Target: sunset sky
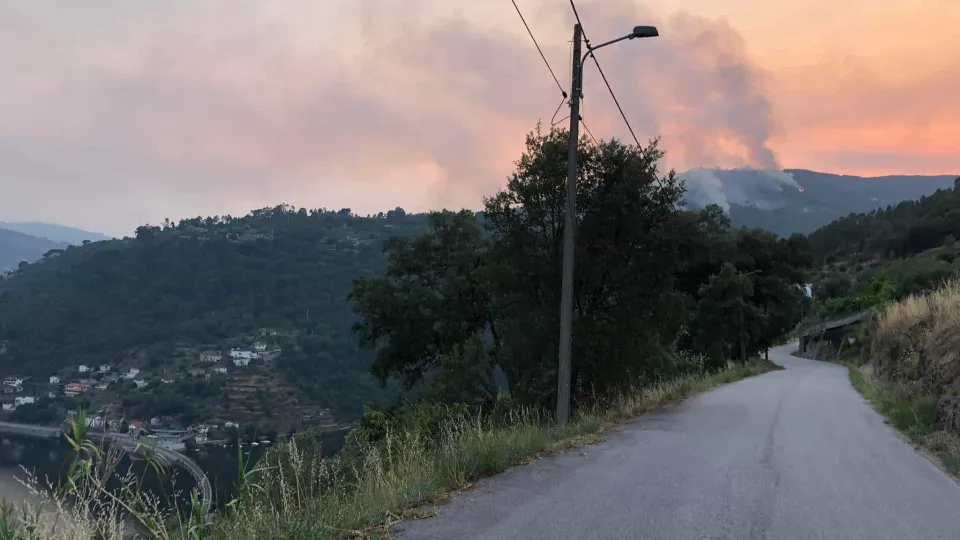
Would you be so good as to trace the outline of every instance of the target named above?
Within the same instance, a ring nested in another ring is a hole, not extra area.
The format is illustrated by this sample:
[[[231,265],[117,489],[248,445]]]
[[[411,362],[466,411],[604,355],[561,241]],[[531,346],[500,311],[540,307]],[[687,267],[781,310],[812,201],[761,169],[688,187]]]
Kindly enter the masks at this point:
[[[0,0],[0,221],[53,221],[122,236],[141,224],[201,215],[234,214],[284,202],[299,207],[350,208],[363,215],[400,206],[411,212],[444,207],[478,207],[503,184],[522,148],[524,137],[541,119],[547,126],[562,97],[508,0],[90,0],[84,1]],[[580,0],[577,4],[588,36],[595,43],[623,35],[636,24],[656,24],[662,37],[623,42],[596,53],[641,141],[661,135],[667,167],[738,166],[801,168],[862,175],[960,173],[960,3],[955,0],[684,0]],[[569,85],[569,50],[574,18],[566,0],[517,0],[563,86]],[[594,66],[587,65],[583,118],[597,137],[630,137]]]

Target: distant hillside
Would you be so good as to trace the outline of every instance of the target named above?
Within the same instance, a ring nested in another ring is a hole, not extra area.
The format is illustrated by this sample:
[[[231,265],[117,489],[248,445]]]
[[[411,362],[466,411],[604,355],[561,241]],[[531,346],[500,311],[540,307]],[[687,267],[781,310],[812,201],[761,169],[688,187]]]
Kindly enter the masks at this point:
[[[135,237],[74,247],[17,271],[13,276],[0,281],[0,342],[7,341],[6,354],[0,354],[0,374],[28,375],[42,381],[55,372],[75,370],[78,364],[136,367],[157,378],[157,393],[146,407],[125,397],[125,407],[140,407],[137,411],[179,410],[185,400],[171,393],[175,385],[159,385],[159,380],[196,367],[201,384],[204,365],[196,365],[201,352],[250,345],[263,327],[277,331],[269,340],[284,352],[267,366],[252,368],[242,381],[233,377],[205,400],[188,400],[191,408],[216,407],[224,417],[235,418],[300,415],[289,403],[329,408],[341,419],[358,417],[362,403],[376,401],[386,395],[369,373],[373,351],[360,351],[351,329],[354,318],[347,296],[356,277],[383,273],[387,264],[381,245],[389,236],[420,235],[426,230],[426,215],[405,215],[401,209],[376,218],[355,217],[347,210],[332,212],[278,207],[253,211],[249,216],[184,220],[172,227],[139,227]]]
[[[761,227],[781,235],[796,233],[808,234],[833,221],[852,213],[867,212],[931,194],[938,189],[952,188],[955,176],[903,176],[863,177],[838,175],[799,169],[773,173],[751,169],[724,170],[718,169],[695,169],[682,174],[688,189],[687,202],[690,206],[701,207],[710,203],[718,204],[727,210],[734,226]]]
[[[929,196],[923,196],[916,200],[906,201],[885,209],[848,215],[821,228],[809,235],[816,256],[822,259],[841,259],[854,256],[860,259],[879,258],[900,258],[912,256],[945,245],[954,245],[960,234],[960,178],[956,178],[950,189],[943,189]]]
[[[814,294],[820,306],[818,311],[827,316],[851,313],[933,289],[945,281],[960,278],[960,178],[956,178],[954,188],[940,190],[930,195],[879,210],[848,215],[817,230],[809,236],[814,255],[824,265],[814,281]]]
[[[66,244],[54,242],[47,239],[41,238],[6,229],[0,227],[0,274],[5,270],[15,269],[21,261],[33,262],[39,260],[44,254],[53,249],[60,249],[67,248]]]
[[[112,239],[113,238],[103,234],[61,225],[39,222],[18,222],[12,223],[4,222],[0,222],[0,228],[18,232],[25,234],[42,238],[55,242],[76,245],[80,245],[85,241],[89,241],[93,242]]]

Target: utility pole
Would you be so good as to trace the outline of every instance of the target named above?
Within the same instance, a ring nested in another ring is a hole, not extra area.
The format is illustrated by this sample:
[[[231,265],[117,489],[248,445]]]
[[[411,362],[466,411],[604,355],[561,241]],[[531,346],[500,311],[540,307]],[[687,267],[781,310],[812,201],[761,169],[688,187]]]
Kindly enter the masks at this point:
[[[557,406],[556,417],[558,424],[562,426],[566,424],[570,417],[571,354],[573,311],[574,247],[576,216],[576,184],[578,168],[578,136],[582,70],[581,46],[582,30],[577,23],[574,27],[570,103],[570,127],[569,131],[567,193],[563,244],[562,289],[561,294]]]

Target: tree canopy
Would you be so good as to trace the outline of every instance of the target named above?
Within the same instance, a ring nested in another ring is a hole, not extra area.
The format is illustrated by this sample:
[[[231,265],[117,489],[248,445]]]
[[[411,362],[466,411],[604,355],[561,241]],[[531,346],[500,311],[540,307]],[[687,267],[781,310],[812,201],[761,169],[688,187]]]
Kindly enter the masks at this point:
[[[613,140],[595,144],[582,140],[578,165],[574,301],[573,356],[574,400],[584,400],[612,393],[626,384],[673,375],[678,367],[674,355],[678,349],[692,349],[708,355],[713,368],[740,354],[756,354],[799,321],[801,288],[813,261],[806,238],[796,235],[785,240],[760,230],[732,230],[720,207],[710,206],[694,213],[679,209],[685,189],[672,171],[662,174],[658,168],[662,153],[655,142],[641,149]],[[467,384],[446,372],[484,365],[473,380],[491,381],[494,367],[503,371],[512,397],[528,405],[549,406],[555,397],[562,244],[564,228],[567,134],[563,129],[529,134],[525,150],[505,188],[485,200],[482,226],[471,211],[432,213],[427,234],[419,238],[389,242],[386,275],[357,278],[350,298],[359,317],[355,329],[363,345],[379,349],[372,370],[382,381],[397,376],[409,389],[437,382]],[[737,331],[717,339],[717,321],[744,312],[744,318],[735,318]],[[470,382],[461,397],[490,395],[489,385]]]

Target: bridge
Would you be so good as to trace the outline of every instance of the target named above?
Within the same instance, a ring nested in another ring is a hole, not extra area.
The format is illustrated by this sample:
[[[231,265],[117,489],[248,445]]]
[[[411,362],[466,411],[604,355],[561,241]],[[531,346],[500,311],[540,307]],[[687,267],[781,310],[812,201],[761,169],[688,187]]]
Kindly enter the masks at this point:
[[[201,492],[204,515],[208,515],[211,511],[213,500],[213,489],[208,477],[195,461],[183,454],[161,446],[159,439],[138,440],[123,434],[105,432],[90,430],[87,435],[102,443],[106,441],[117,444],[126,451],[132,454],[146,450],[161,458],[166,465],[183,467],[193,477]],[[0,422],[0,433],[37,438],[58,439],[65,434],[61,427],[57,427],[7,422]]]
[[[806,352],[806,347],[814,336],[818,335],[822,336],[827,331],[843,327],[860,322],[868,318],[871,314],[873,310],[864,310],[864,311],[841,318],[820,322],[801,330],[800,335],[800,353]]]

